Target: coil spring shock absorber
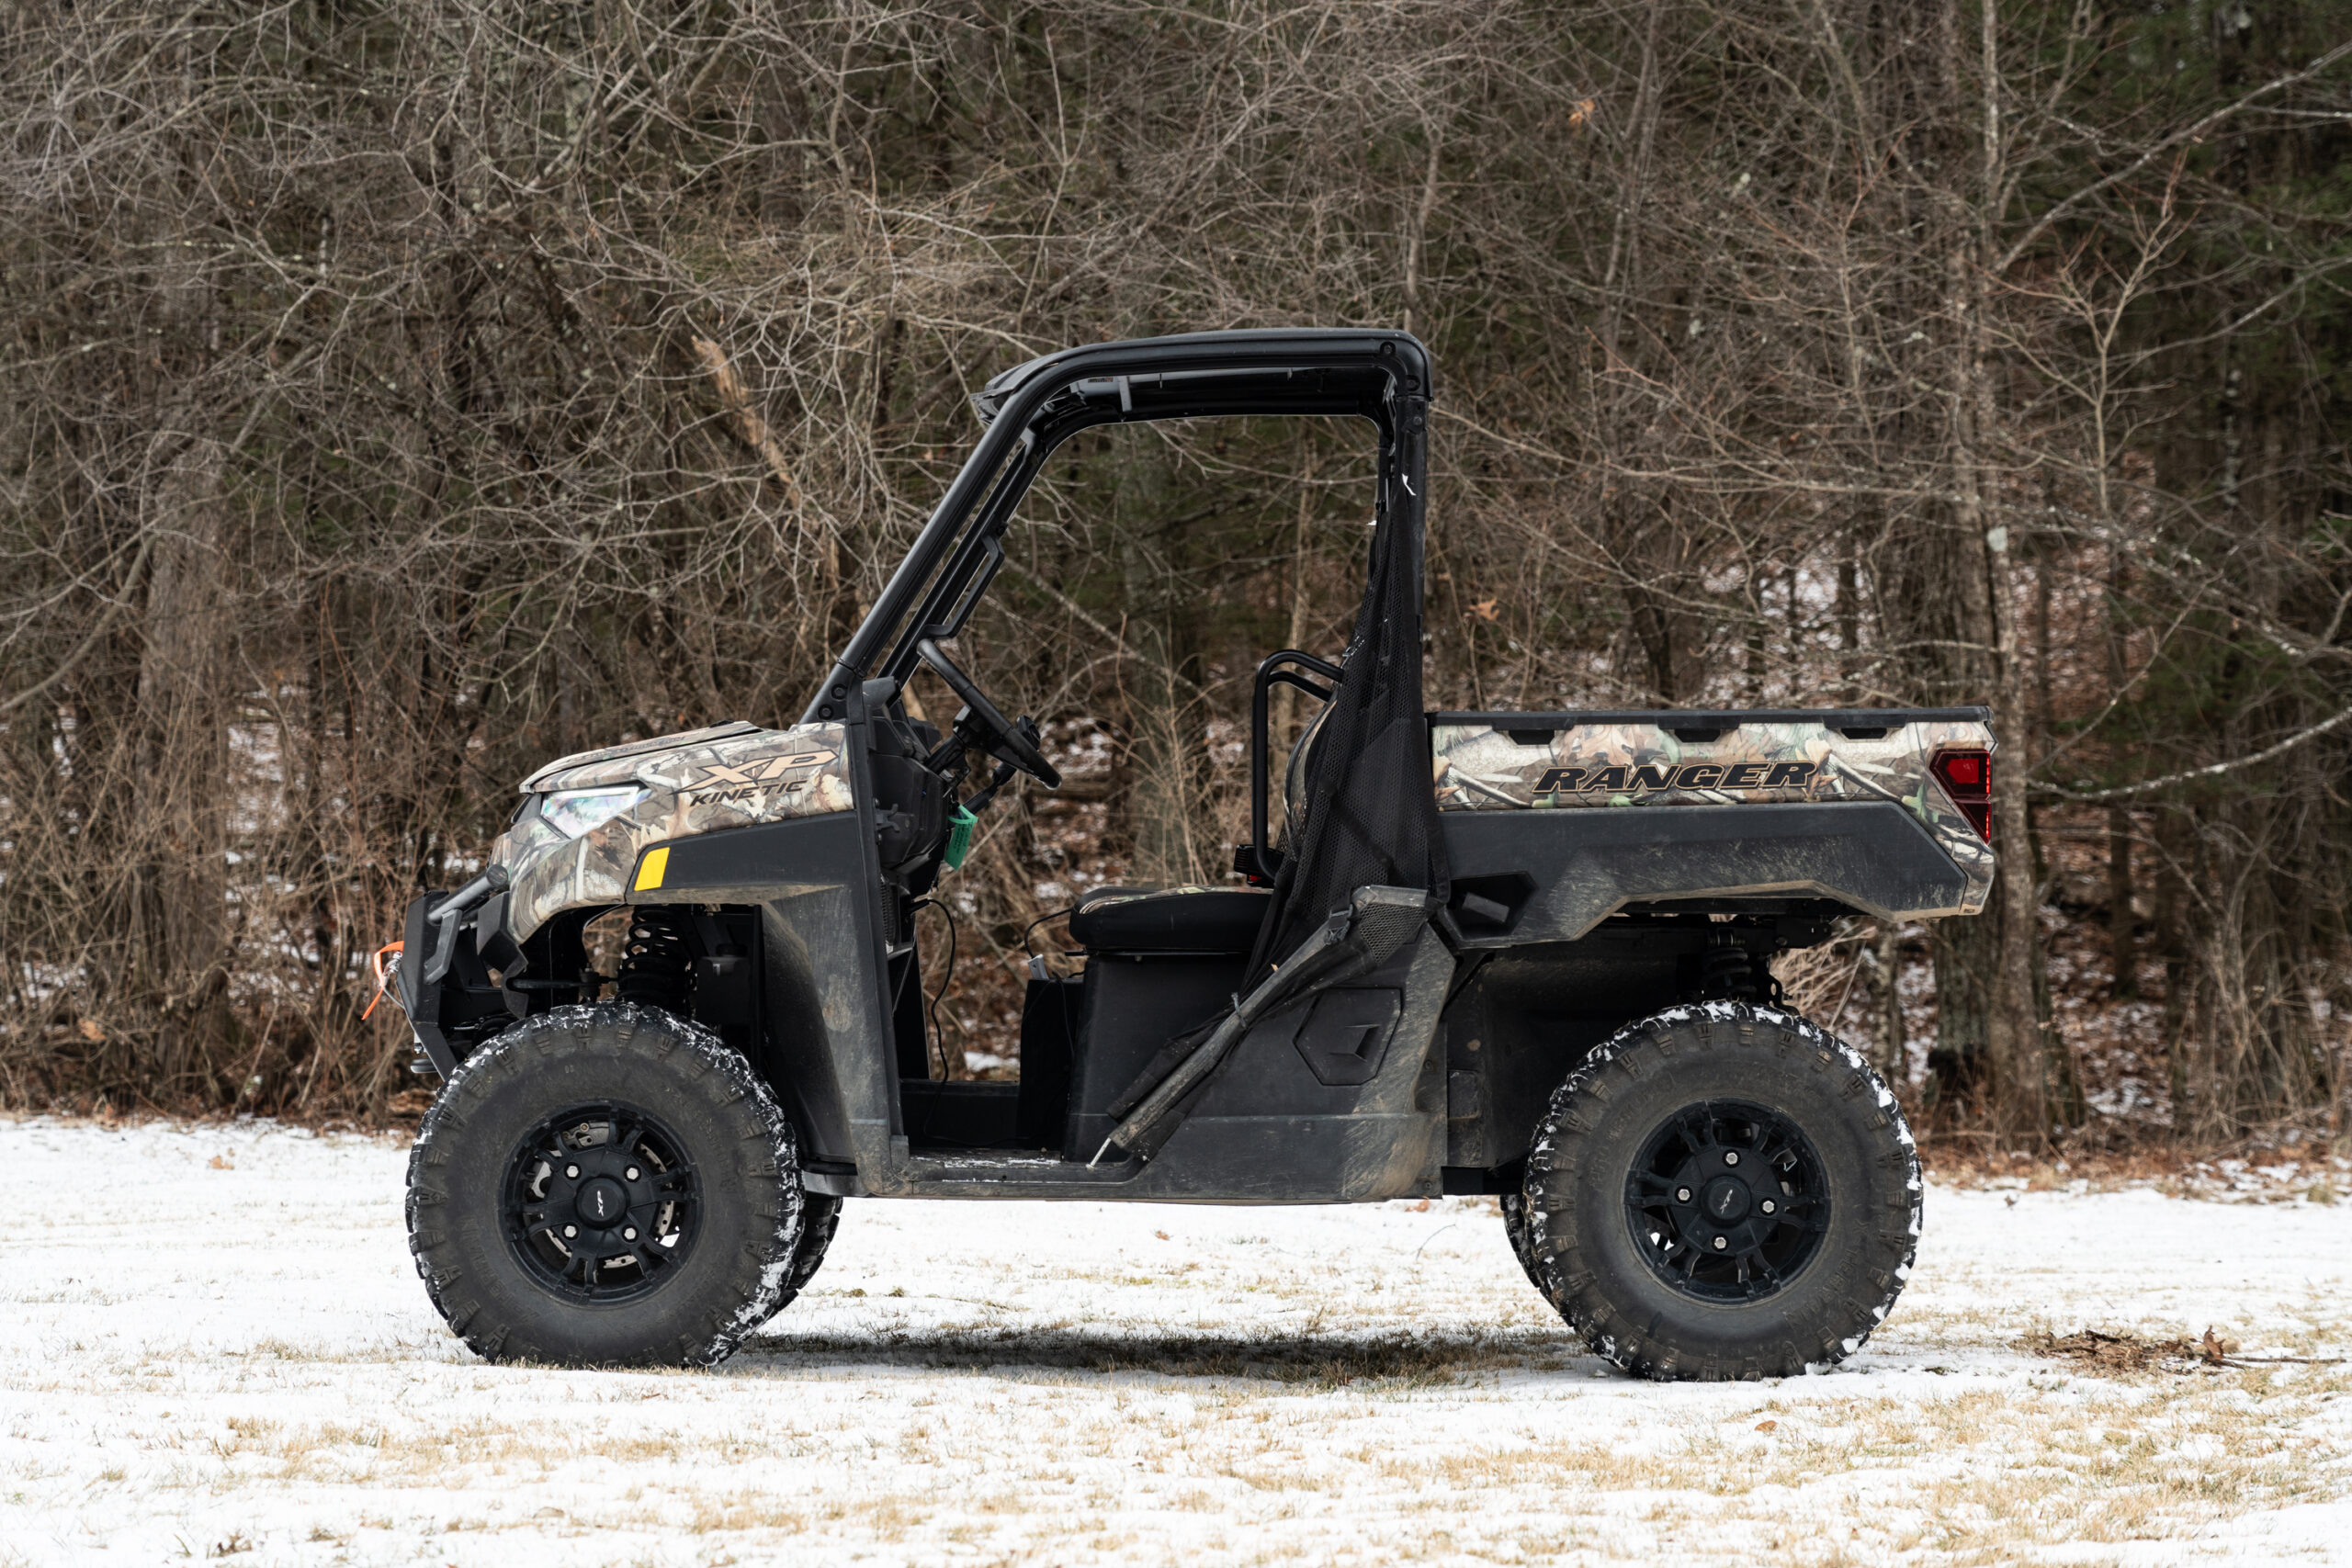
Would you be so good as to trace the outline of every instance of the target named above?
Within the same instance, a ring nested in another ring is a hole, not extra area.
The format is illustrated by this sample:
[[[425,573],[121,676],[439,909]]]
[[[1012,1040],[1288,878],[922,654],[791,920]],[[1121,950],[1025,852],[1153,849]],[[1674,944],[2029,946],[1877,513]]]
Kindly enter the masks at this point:
[[[675,910],[650,907],[633,912],[617,977],[616,990],[619,999],[663,1010],[681,1017],[688,1016],[692,973],[692,952],[683,919]]]
[[[1701,995],[1707,999],[1756,999],[1758,988],[1749,952],[1735,932],[1719,927],[1708,933],[1709,944],[1702,959]]]

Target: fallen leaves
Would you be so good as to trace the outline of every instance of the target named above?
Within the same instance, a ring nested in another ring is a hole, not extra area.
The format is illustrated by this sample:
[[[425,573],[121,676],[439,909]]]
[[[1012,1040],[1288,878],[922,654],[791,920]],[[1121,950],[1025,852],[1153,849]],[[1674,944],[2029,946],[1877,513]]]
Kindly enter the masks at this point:
[[[431,1106],[436,1095],[435,1089],[424,1088],[413,1088],[395,1094],[389,1099],[386,1105],[387,1112],[394,1117],[404,1118],[413,1116],[421,1117]]]
[[[2086,1329],[2060,1337],[2044,1328],[2029,1334],[2019,1341],[2019,1347],[2042,1357],[2074,1361],[2102,1371],[2140,1371],[2154,1369],[2185,1372],[2203,1367],[2222,1367],[2236,1364],[2228,1359],[2239,1350],[2239,1341],[2221,1337],[2210,1325],[2199,1341],[2184,1337],[2154,1337],[2124,1331],[2114,1333]]]

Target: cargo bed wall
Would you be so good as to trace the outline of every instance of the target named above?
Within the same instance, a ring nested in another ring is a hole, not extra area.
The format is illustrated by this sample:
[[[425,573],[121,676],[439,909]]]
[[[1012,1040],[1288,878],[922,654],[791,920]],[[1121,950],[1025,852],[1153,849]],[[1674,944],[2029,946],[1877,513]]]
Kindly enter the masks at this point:
[[[1820,897],[1887,919],[1973,914],[1983,908],[1995,871],[1992,850],[1934,778],[1932,761],[1943,750],[1992,750],[1984,709],[1736,713],[1444,713],[1431,716],[1432,772],[1464,933],[1480,945],[1574,940],[1624,905],[1672,900]]]

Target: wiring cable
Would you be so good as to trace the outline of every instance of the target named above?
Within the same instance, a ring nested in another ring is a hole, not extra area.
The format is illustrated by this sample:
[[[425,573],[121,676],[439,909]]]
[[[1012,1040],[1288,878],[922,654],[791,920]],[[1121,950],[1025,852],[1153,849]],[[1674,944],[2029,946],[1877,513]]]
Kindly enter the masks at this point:
[[[936,908],[945,917],[948,924],[948,942],[942,981],[938,990],[925,999],[931,1036],[936,1041],[941,1083],[952,1078],[944,1031],[939,1023],[938,1010],[942,999],[952,983],[957,951],[958,929],[953,910],[944,903],[935,898],[923,898],[911,907],[910,915],[926,908]]]
[[[1024,954],[1030,961],[1033,976],[1040,980],[1047,977],[1042,971],[1044,955],[1031,953],[1029,949],[1031,935],[1041,926],[1073,914],[1078,907],[1074,904],[1060,909],[1051,911],[1032,921],[1022,932],[1021,942]]]

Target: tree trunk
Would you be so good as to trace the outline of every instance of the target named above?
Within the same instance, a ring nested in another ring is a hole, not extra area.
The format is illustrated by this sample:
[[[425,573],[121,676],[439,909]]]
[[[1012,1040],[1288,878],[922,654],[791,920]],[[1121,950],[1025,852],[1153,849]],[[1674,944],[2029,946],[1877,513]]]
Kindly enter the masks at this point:
[[[2111,967],[2110,996],[2117,1000],[2135,998],[2138,995],[2131,835],[2132,828],[2130,813],[2122,805],[2111,805],[2107,814],[2108,931]]]
[[[1929,1098],[1948,1114],[1957,1111],[1973,1122],[1986,1117],[1999,1081],[1990,1049],[1994,983],[1997,973],[2000,950],[1997,914],[1990,910],[1984,917],[1939,920],[1934,929],[1934,978],[1937,1012],[1937,1043],[1930,1055]]]
[[[1996,7],[1981,10],[1979,91],[1983,116],[1982,165],[1969,222],[1951,260],[1954,316],[1961,324],[1963,351],[1955,357],[1953,450],[1961,548],[1975,558],[1983,574],[1981,591],[1963,601],[1974,622],[1970,641],[1992,648],[1991,700],[1995,734],[2009,756],[1996,776],[1993,815],[1999,869],[1994,892],[1996,952],[1985,1005],[1985,1044],[1996,1132],[2045,1139],[2053,1120],[2079,1121],[2080,1097],[2071,1062],[2046,1013],[2042,947],[2038,926],[2037,863],[2025,784],[2034,750],[2028,673],[2016,606],[2011,531],[1999,506],[1996,449],[2001,432],[1993,369],[1991,262],[1995,248],[1992,196],[2004,183]],[[1954,83],[1965,76],[1955,59]]]
[[[1902,955],[1896,927],[1890,921],[1880,921],[1869,945],[1870,996],[1877,1025],[1876,1059],[1881,1072],[1891,1084],[1902,1084],[1908,1079],[1907,1042],[1900,987]]]
[[[2129,809],[2120,802],[2110,805],[2107,817],[2109,924],[2111,972],[2110,996],[2119,1000],[2138,997],[2131,836],[2132,825]],[[2127,582],[2124,553],[2119,547],[2110,551],[2106,590],[2104,651],[2109,701],[2120,700],[2127,680],[2122,595]]]
[[[148,526],[158,531],[144,613],[130,801],[142,852],[137,861],[131,949],[132,990],[151,1018],[158,1087],[175,1095],[201,1089],[209,1049],[225,1034],[229,908],[225,899],[229,757],[226,730],[229,638],[219,489],[227,452],[218,441],[198,438],[170,460],[153,487]]]
[[[1177,559],[1187,547],[1184,529],[1164,529],[1172,484],[1168,463],[1156,449],[1128,449],[1114,462],[1126,600],[1133,611],[1124,631],[1129,655],[1121,664],[1126,739],[1124,837],[1130,847],[1129,878],[1138,884],[1173,886],[1213,880],[1218,873],[1204,841],[1206,748],[1202,731],[1205,716],[1183,671],[1193,652],[1193,623],[1202,611],[1195,595],[1184,593]]]

